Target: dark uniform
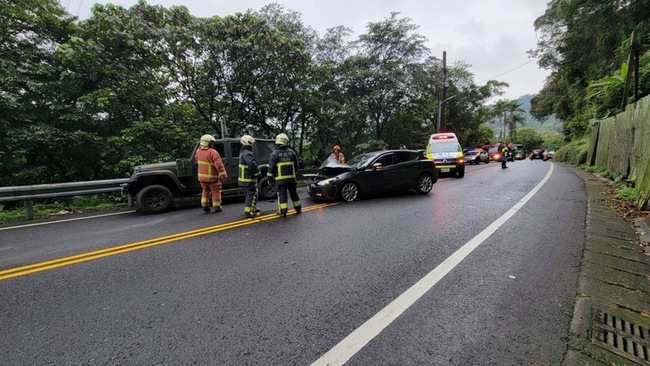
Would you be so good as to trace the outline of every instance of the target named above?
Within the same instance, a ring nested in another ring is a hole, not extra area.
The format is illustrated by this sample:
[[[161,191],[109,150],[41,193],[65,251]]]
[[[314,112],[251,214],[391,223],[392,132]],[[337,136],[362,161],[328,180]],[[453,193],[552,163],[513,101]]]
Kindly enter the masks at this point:
[[[507,168],[507,165],[509,150],[505,145],[502,149],[501,168]]]
[[[272,153],[270,157],[269,166],[267,176],[272,177],[275,181],[278,192],[278,214],[286,216],[288,209],[287,191],[288,191],[297,214],[301,214],[301,202],[297,193],[297,188],[296,173],[298,166],[298,160],[296,152],[286,144],[276,144],[276,148]]]
[[[257,184],[259,178],[261,174],[258,166],[258,162],[252,150],[252,146],[242,145],[239,157],[239,168],[238,185],[244,188],[245,196],[245,206],[244,208],[245,216],[249,218],[255,217],[260,211],[256,207],[258,195]]]

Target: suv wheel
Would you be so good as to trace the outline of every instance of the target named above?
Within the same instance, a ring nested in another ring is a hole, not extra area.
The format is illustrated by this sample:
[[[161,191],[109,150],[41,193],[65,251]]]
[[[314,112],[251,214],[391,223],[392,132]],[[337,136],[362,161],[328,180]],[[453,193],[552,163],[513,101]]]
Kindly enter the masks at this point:
[[[265,176],[260,179],[258,186],[258,192],[260,200],[271,200],[275,198],[277,193],[277,190],[274,184],[273,185],[269,176]]]
[[[170,209],[173,203],[173,194],[167,187],[160,185],[152,185],[146,187],[140,191],[137,197],[137,201],[141,211],[147,214],[164,212]]]

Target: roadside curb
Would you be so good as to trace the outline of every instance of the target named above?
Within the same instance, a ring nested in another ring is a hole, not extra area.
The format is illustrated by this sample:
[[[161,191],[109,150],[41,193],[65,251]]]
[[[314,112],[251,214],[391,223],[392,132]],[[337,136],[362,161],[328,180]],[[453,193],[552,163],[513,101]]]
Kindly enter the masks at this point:
[[[612,197],[606,193],[611,182],[595,175],[566,164],[584,181],[587,198],[587,207],[584,250],[578,280],[574,312],[571,320],[567,351],[561,365],[649,365],[650,339],[650,257],[647,253],[650,236],[647,217],[640,217],[632,220],[622,217],[612,204]]]

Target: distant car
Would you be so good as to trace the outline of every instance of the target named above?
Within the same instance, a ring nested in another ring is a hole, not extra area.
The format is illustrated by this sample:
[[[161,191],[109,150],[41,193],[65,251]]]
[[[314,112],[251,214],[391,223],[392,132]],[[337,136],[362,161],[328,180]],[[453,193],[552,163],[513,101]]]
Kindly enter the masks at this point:
[[[488,155],[490,160],[493,161],[500,162],[502,157],[501,151],[499,146],[493,146],[488,149]]]
[[[522,160],[524,159],[524,155],[523,151],[519,150],[516,150],[514,154],[514,159],[517,160]]]
[[[539,149],[535,149],[529,154],[529,158],[531,161],[536,159],[540,159],[545,161],[548,160],[548,154],[545,150]]]
[[[486,163],[486,164],[490,162],[490,159],[488,154],[487,151],[483,150],[471,150],[473,151],[468,151],[464,156],[467,165],[468,164],[474,164],[476,165],[482,163]]]
[[[547,155],[548,157],[548,159],[553,159],[555,151],[548,151]]]
[[[307,181],[307,187],[310,198],[315,201],[330,201],[341,200],[347,202],[354,201],[361,197],[381,193],[414,189],[421,194],[428,194],[437,180],[437,171],[433,161],[425,157],[422,151],[408,150],[383,150],[357,155],[345,164],[341,164],[333,159],[329,158],[320,166],[317,174],[303,174]]]

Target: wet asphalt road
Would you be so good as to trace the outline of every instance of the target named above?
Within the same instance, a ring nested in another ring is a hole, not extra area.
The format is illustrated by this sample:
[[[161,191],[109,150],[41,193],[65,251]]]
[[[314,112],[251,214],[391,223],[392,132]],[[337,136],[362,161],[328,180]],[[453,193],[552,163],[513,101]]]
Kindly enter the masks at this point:
[[[187,207],[160,215],[142,216],[129,212],[105,217],[18,228],[0,228],[0,365],[189,365],[301,365],[338,360],[350,365],[559,365],[565,349],[583,243],[586,201],[582,180],[560,164],[529,160],[512,163],[504,171],[495,164],[468,167],[465,178],[442,178],[426,196],[410,192],[314,209],[282,219],[271,215],[264,221],[242,220],[242,202],[226,204],[224,213],[205,216],[199,208]],[[417,298],[404,300],[402,295],[429,274],[441,273],[439,265],[461,251],[460,259]],[[394,300],[403,307],[390,323],[384,324],[376,316]],[[546,176],[553,166],[551,176],[535,195],[526,197]],[[10,268],[23,268],[16,277],[1,279]],[[273,213],[274,202],[261,202],[262,212]],[[300,190],[305,206],[315,204]],[[62,263],[43,262],[63,257]],[[476,243],[475,249],[467,249],[467,242]],[[30,269],[22,266],[42,263]]]

